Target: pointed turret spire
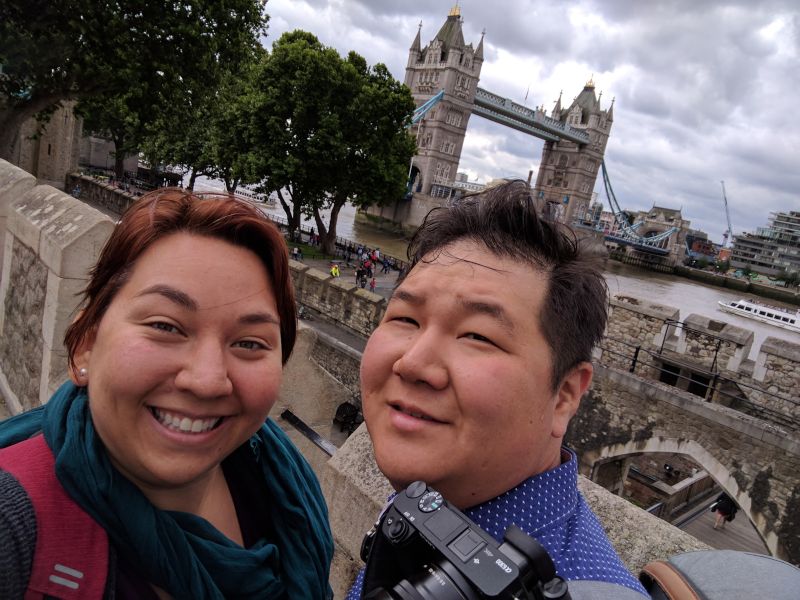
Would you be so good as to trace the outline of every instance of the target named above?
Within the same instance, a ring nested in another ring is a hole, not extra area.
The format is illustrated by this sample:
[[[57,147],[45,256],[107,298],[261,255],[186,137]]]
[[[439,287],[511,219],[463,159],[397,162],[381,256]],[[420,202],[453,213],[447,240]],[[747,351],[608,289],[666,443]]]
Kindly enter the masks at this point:
[[[410,49],[410,51],[417,52],[421,52],[421,32],[422,22],[421,20],[418,26],[418,31]]]
[[[483,53],[484,43],[484,39],[486,31],[484,28],[481,34],[481,38],[478,45],[474,55],[476,59],[484,59]]]
[[[615,97],[613,97],[612,100],[611,104],[607,112],[607,113],[606,117],[607,121],[613,121],[613,110],[615,101]]]
[[[562,89],[559,94],[559,97],[553,109],[551,114],[553,118],[560,119],[560,114],[562,110],[561,103],[563,93]]]

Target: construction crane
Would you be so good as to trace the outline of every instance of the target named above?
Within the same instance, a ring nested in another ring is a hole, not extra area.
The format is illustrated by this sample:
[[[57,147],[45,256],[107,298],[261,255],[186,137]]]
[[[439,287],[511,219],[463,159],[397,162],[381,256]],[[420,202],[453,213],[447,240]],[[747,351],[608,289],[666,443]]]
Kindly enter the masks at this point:
[[[733,233],[731,221],[729,211],[725,188],[724,181],[723,179],[721,182],[723,197],[726,218],[727,220],[727,230],[723,234],[723,242],[722,246],[727,248],[728,244],[728,240],[733,238]]]

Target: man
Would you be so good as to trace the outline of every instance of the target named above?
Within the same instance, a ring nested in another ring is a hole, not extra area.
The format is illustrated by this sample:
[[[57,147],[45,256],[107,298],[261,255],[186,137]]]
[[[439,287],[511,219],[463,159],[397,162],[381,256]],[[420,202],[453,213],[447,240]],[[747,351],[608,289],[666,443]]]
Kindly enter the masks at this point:
[[[647,596],[642,587],[620,561],[597,520],[577,490],[577,459],[573,452],[561,446],[566,429],[592,379],[591,351],[603,334],[607,316],[607,291],[598,260],[588,254],[569,229],[538,216],[527,184],[518,180],[463,199],[452,206],[432,210],[409,245],[410,262],[364,352],[361,368],[362,407],[378,465],[397,491],[416,480],[424,480],[499,541],[512,522],[547,548],[560,575],[568,580],[591,580],[628,587],[613,597]],[[348,598],[360,598],[360,575]]]

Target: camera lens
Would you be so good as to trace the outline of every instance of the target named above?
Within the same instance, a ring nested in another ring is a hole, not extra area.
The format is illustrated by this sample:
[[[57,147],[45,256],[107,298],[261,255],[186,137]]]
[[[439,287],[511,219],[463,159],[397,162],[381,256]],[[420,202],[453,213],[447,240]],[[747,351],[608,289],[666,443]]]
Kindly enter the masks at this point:
[[[395,585],[389,593],[381,598],[396,600],[480,600],[480,597],[465,578],[447,560],[443,559],[435,563],[425,565],[422,571]]]

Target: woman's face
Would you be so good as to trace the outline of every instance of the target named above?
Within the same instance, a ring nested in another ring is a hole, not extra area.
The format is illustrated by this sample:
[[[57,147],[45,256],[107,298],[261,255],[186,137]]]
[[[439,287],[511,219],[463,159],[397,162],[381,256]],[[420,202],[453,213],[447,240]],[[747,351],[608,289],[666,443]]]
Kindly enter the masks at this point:
[[[139,257],[127,281],[117,293],[90,339],[76,352],[76,367],[87,369],[89,404],[94,424],[115,466],[146,493],[186,488],[210,479],[222,460],[260,428],[277,398],[282,372],[279,318],[273,286],[264,265],[253,252],[213,237],[176,233],[157,241]]]

